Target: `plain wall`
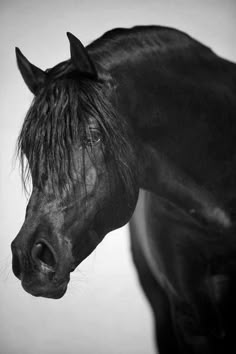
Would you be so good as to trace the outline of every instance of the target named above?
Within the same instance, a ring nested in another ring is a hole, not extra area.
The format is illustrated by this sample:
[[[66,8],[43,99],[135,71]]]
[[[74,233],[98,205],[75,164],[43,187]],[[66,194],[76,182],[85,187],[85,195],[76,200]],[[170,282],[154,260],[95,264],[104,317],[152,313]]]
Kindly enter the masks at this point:
[[[0,96],[0,197],[1,238],[0,259],[0,354],[78,354],[154,354],[152,334],[152,317],[147,303],[139,287],[129,250],[128,228],[124,227],[107,236],[100,246],[74,273],[67,294],[61,300],[51,300],[33,297],[23,291],[19,281],[12,275],[11,264],[10,244],[23,223],[26,203],[26,199],[22,190],[18,167],[13,158],[16,139],[32,97],[19,74],[15,61],[14,47],[19,46],[30,61],[44,69],[70,57],[66,31],[73,32],[85,45],[113,27],[128,27],[139,24],[154,24],[165,25],[183,30],[211,47],[219,54],[231,60],[236,60],[235,31],[236,0],[181,0],[177,1],[159,0],[126,0],[112,1],[70,0],[64,1],[6,0],[0,2],[0,62],[1,77]]]

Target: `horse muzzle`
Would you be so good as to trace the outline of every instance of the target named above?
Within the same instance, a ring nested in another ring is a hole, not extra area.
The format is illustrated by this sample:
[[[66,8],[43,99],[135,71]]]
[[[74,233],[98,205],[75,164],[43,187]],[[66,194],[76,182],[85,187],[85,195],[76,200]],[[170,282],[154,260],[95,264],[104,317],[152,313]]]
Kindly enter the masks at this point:
[[[45,240],[38,240],[33,246],[30,252],[24,253],[17,244],[17,241],[13,241],[12,246],[12,266],[15,276],[20,279],[23,287],[27,292],[34,296],[39,296],[56,299],[60,298],[65,294],[70,278],[70,267],[60,264],[59,258],[51,245]]]

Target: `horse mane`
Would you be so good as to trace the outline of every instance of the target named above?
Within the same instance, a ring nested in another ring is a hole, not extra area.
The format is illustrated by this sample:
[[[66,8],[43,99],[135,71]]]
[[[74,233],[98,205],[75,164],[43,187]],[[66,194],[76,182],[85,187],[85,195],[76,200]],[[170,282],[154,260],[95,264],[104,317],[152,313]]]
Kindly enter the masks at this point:
[[[85,143],[89,118],[93,117],[97,122],[101,132],[104,160],[107,161],[107,155],[112,156],[114,163],[115,173],[120,176],[125,187],[132,193],[134,182],[134,157],[124,120],[117,116],[111,101],[111,91],[104,82],[100,82],[76,75],[72,72],[66,75],[55,75],[64,71],[60,64],[52,69],[55,79],[49,81],[48,85],[42,88],[35,97],[24,121],[18,140],[17,148],[21,166],[23,184],[26,190],[30,175],[35,186],[43,189],[46,179],[50,181],[54,192],[61,195],[64,190],[73,187],[73,147],[79,144],[84,158],[84,152],[89,150]],[[66,69],[68,64],[62,63]],[[89,153],[93,154],[92,146]]]

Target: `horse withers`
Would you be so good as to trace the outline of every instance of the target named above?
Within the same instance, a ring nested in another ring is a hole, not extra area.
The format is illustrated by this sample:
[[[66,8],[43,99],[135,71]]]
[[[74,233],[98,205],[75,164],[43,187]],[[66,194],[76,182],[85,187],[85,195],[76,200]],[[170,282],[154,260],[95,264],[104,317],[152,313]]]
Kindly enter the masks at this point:
[[[18,66],[25,82],[34,95],[34,100],[26,116],[18,141],[18,150],[21,162],[23,183],[30,177],[33,185],[24,223],[12,245],[14,274],[20,279],[25,290],[36,296],[59,298],[65,294],[71,272],[92,252],[108,232],[122,226],[130,220],[132,254],[142,286],[154,312],[157,343],[160,353],[233,353],[235,349],[234,338],[236,334],[234,323],[235,314],[236,247],[235,236],[235,195],[236,137],[235,111],[236,75],[235,64],[220,58],[209,49],[184,33],[173,29],[155,26],[140,26],[129,29],[115,29],[106,33],[85,48],[76,37],[68,33],[71,55],[70,59],[44,71],[30,63],[17,48],[16,53]]]

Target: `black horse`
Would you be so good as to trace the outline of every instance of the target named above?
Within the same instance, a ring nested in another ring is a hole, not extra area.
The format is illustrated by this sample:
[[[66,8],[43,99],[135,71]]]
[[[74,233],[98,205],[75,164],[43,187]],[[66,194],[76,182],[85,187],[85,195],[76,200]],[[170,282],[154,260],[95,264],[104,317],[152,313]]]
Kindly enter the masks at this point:
[[[235,353],[236,319],[236,249],[235,221],[236,217],[236,65],[219,57],[208,48],[182,32],[169,28],[151,26],[128,29],[115,29],[108,32],[85,48],[76,37],[68,33],[71,51],[70,59],[44,71],[31,64],[18,49],[16,50],[18,66],[25,81],[35,97],[26,117],[18,142],[24,182],[31,176],[33,187],[22,228],[12,244],[14,274],[20,279],[25,290],[36,296],[58,298],[64,295],[69,281],[69,274],[89,255],[108,232],[121,226],[131,220],[132,253],[142,286],[152,307],[155,319],[157,341],[160,353],[198,353],[204,354]],[[140,197],[133,217],[138,197],[140,190]]]

